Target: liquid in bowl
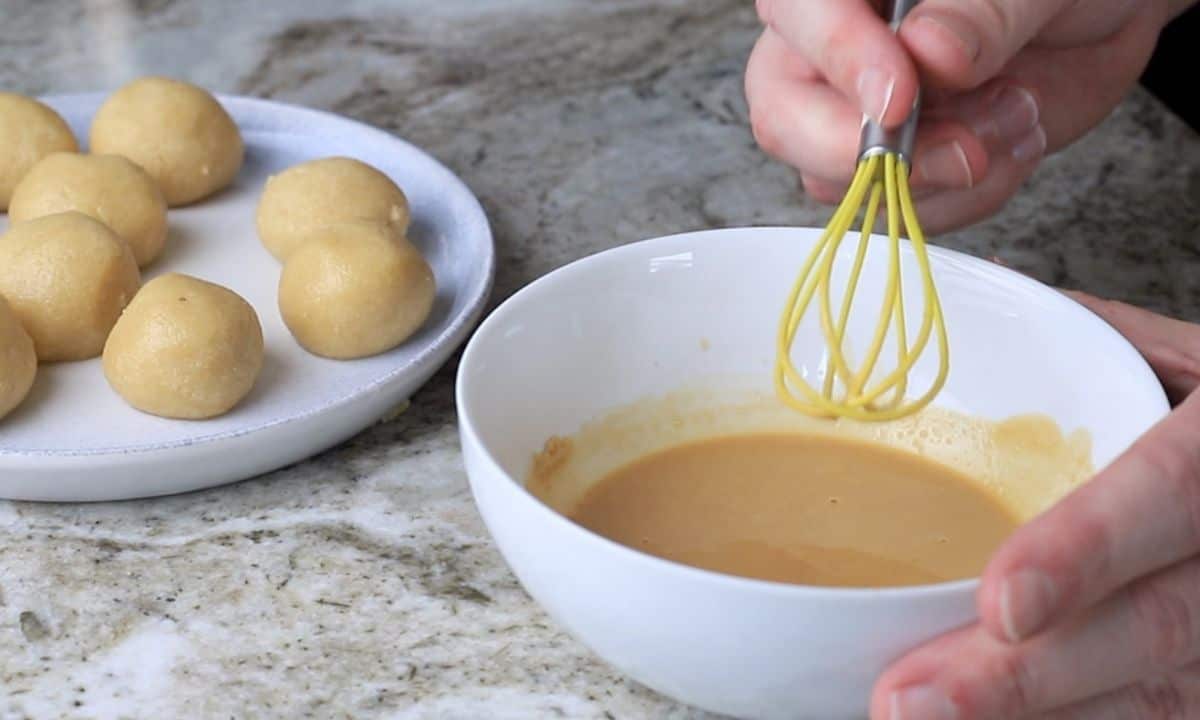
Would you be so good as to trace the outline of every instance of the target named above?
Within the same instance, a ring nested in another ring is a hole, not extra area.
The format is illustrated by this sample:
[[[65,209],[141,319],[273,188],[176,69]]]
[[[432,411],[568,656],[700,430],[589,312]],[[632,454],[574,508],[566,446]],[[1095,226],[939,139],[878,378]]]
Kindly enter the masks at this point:
[[[692,417],[666,409],[676,398],[647,402],[590,425],[572,438],[553,437],[535,458],[527,484],[533,494],[581,526],[632,549],[694,567],[742,577],[803,585],[843,587],[897,587],[934,584],[979,576],[990,557],[1014,529],[1056,497],[1091,474],[1090,443],[1084,432],[1065,435],[1049,417],[1030,415],[994,422],[933,408],[909,420],[881,425],[791,417],[767,398],[756,404],[707,409]],[[622,441],[640,433],[659,438],[636,454]],[[740,417],[750,430],[734,430]],[[711,422],[727,414],[729,423]]]

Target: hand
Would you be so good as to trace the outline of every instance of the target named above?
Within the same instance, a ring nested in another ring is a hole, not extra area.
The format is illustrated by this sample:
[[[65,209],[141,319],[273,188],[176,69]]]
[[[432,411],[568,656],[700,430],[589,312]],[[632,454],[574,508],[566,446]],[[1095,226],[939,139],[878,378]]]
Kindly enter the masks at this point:
[[[923,226],[931,234],[956,228],[986,217],[1001,208],[1033,171],[1044,156],[1073,142],[1105,118],[1139,77],[1170,14],[1188,2],[1161,0],[924,0],[913,9],[895,36],[867,0],[757,0],[758,13],[766,26],[749,59],[744,84],[755,137],[764,150],[798,169],[807,192],[822,202],[839,202],[856,165],[861,115],[865,113],[891,128],[904,120],[921,83],[923,100],[912,178]]]
[[[1070,293],[1125,335],[1152,365],[1178,407],[1093,480],[1014,533],[987,566],[978,596],[980,623],[943,636],[904,657],[880,677],[872,698],[872,720],[1113,720],[1186,719],[1200,717],[1200,393],[1192,392],[1200,382],[1200,325],[1173,320],[1123,304]]]

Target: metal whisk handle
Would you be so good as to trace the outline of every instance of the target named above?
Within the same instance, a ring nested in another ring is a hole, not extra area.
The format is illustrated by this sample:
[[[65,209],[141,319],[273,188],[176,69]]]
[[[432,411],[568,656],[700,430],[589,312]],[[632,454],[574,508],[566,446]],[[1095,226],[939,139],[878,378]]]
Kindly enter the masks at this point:
[[[920,93],[919,88],[909,115],[902,124],[891,129],[886,129],[864,115],[860,141],[860,160],[877,154],[892,153],[898,155],[911,166],[920,105]],[[894,33],[898,30],[902,22],[909,12],[920,0],[885,0],[883,7],[884,16]]]

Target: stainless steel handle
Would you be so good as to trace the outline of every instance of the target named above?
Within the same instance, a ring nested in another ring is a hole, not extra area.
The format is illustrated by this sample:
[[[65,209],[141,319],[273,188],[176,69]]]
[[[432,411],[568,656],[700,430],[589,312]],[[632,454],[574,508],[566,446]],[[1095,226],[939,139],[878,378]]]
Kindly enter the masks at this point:
[[[860,139],[860,160],[871,156],[890,152],[899,155],[911,168],[912,156],[920,107],[920,93],[919,88],[907,118],[903,123],[892,129],[885,129],[873,120],[864,115]],[[883,4],[883,17],[888,20],[893,32],[897,32],[905,17],[920,0],[886,0]]]
[[[898,31],[901,24],[906,16],[920,0],[886,0],[883,4],[882,14],[884,18],[888,20],[893,32]]]

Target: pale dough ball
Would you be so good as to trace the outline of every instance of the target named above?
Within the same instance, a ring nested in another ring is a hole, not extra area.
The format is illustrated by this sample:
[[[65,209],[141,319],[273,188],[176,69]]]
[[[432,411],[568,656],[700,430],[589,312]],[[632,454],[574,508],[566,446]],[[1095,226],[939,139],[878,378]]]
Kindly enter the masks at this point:
[[[15,94],[0,92],[0,147],[0,210],[7,210],[13,190],[30,168],[48,154],[62,151],[73,152],[78,149],[77,141],[66,122],[52,109],[36,100]]]
[[[0,419],[12,412],[26,397],[33,384],[37,369],[37,358],[32,339],[24,329],[4,297],[0,294]]]
[[[140,284],[140,272],[129,246],[104,224],[82,213],[66,212],[35,219],[13,226],[0,239],[0,294],[4,294],[34,342],[39,360],[46,362],[82,360],[99,355],[110,331],[124,308],[137,292]]]
[[[160,77],[147,77],[129,83],[112,94],[97,111],[90,129],[90,148],[93,153],[123,155],[145,169],[158,184],[169,206],[174,207],[191,203],[206,197],[229,185],[238,173],[243,162],[244,148],[238,128],[223,107],[206,90],[184,82]]]
[[[310,161],[294,166],[279,174],[268,178],[258,206],[256,220],[259,237],[264,245],[277,259],[284,261],[295,248],[315,232],[326,226],[349,221],[372,221],[389,224],[400,235],[406,234],[410,220],[409,206],[405,194],[389,177],[366,163],[348,157],[332,157]]]
[[[384,224],[357,222],[326,227],[293,252],[284,266],[279,286],[278,303],[285,323],[301,346],[314,354],[337,359],[361,358],[388,350],[400,344],[416,331],[430,314],[435,294],[435,280],[431,268],[415,246]]]
[[[102,354],[105,377],[116,392],[134,408],[158,416],[181,419],[204,419],[222,415],[238,404],[252,389],[263,365],[264,344],[261,326],[254,310],[242,297],[223,287],[185,275],[170,273],[148,282],[125,310],[110,336]]]
[[[163,248],[167,232],[167,207],[161,192],[151,177],[141,168],[126,158],[118,155],[84,155],[72,153],[55,153],[44,158],[29,171],[14,191],[9,209],[10,218],[16,222],[72,210],[84,213],[104,223],[129,244],[139,265],[144,267],[157,258]]]

